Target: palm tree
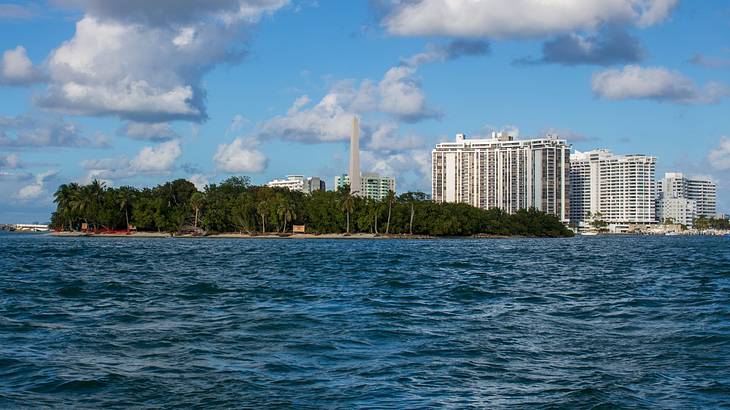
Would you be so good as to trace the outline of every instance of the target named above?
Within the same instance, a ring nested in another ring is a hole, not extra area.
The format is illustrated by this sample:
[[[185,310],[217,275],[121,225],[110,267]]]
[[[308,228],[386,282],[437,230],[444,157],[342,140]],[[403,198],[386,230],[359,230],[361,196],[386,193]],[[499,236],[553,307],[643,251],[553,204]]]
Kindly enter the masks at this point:
[[[126,229],[128,232],[130,227],[129,218],[129,207],[133,202],[135,198],[135,190],[130,187],[122,187],[118,189],[117,197],[119,209],[125,211]]]
[[[72,206],[72,202],[75,194],[78,189],[78,184],[74,183],[68,185],[64,184],[60,185],[56,192],[54,194],[54,202],[57,203],[57,207],[60,214],[67,219],[69,231],[73,230],[72,225],[72,217],[73,213]]]
[[[385,200],[388,205],[388,215],[386,227],[386,235],[389,234],[389,228],[391,219],[392,205],[395,200],[395,192],[391,190],[389,190],[385,198]]]
[[[409,230],[409,234],[412,235],[413,235],[413,231],[412,229],[413,225],[413,221],[415,212],[414,203],[412,200],[410,204],[411,208],[410,213]]]
[[[353,210],[354,206],[355,198],[352,192],[345,191],[341,200],[340,205],[342,211],[346,212],[346,222],[347,220],[346,228],[346,232],[349,236],[350,232],[350,214]]]
[[[87,198],[86,199],[89,203],[87,211],[91,213],[92,218],[90,218],[94,224],[95,230],[98,224],[97,217],[98,212],[101,207],[102,198],[106,188],[106,183],[95,179],[86,187]]]
[[[269,214],[269,202],[268,200],[264,200],[257,205],[256,211],[258,215],[262,218],[262,233],[265,234],[266,232],[266,220]]]
[[[196,192],[191,195],[190,200],[190,205],[194,211],[194,227],[196,230],[199,218],[199,214],[205,200],[205,195],[200,192]]]
[[[286,200],[280,201],[277,211],[278,217],[282,220],[283,226],[282,232],[286,234],[287,227],[287,223],[293,221],[296,217],[295,211],[290,201]]]

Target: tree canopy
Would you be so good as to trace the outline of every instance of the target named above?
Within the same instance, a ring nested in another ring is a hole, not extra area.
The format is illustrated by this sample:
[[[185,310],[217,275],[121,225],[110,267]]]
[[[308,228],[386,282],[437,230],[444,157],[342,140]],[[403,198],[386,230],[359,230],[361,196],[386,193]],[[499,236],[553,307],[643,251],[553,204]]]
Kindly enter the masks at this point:
[[[404,234],[443,236],[466,236],[478,234],[553,237],[570,236],[571,232],[554,216],[532,209],[519,211],[515,214],[508,214],[499,209],[482,210],[466,204],[438,203],[429,200],[425,193],[409,192],[398,195],[392,193],[381,201],[351,195],[347,188],[336,191],[316,191],[310,195],[286,189],[252,185],[248,177],[232,177],[218,184],[210,184],[201,192],[187,180],[179,179],[151,188],[139,189],[127,186],[117,188],[107,187],[101,182],[95,181],[88,185],[62,184],[55,193],[56,210],[51,217],[54,229],[79,230],[85,222],[90,230],[126,230],[128,225],[135,226],[137,230],[175,232],[188,229],[202,229],[209,233],[237,232],[254,233],[266,232],[283,233],[291,231],[292,225],[305,225],[308,233],[342,233],[346,232]]]

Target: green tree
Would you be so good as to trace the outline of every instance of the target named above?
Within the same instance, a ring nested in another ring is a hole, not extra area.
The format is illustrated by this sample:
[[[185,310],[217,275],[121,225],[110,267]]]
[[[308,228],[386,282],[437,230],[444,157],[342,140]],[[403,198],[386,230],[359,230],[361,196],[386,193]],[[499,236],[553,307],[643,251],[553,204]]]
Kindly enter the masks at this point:
[[[200,212],[204,204],[206,199],[204,194],[200,192],[196,192],[191,195],[190,200],[190,205],[194,212],[194,228],[196,229],[198,228],[198,224]]]
[[[340,203],[340,209],[346,213],[346,232],[349,236],[350,232],[350,215],[354,209],[355,203],[355,198],[353,194],[348,189],[342,192],[342,197]]]

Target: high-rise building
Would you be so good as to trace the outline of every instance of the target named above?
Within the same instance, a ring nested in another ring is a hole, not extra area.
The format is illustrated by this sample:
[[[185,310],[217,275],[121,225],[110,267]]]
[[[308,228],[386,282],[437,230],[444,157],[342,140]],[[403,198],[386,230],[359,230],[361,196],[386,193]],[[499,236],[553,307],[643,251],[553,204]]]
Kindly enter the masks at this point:
[[[267,183],[268,187],[285,188],[294,191],[298,191],[309,194],[315,191],[321,190],[325,190],[325,182],[318,177],[312,177],[306,178],[302,175],[289,175],[284,179],[276,179]]]
[[[457,134],[455,142],[439,143],[432,152],[432,197],[435,202],[467,203],[483,209],[498,208],[513,213],[520,209],[534,208],[557,216],[566,223],[569,215],[569,180],[570,148],[566,141],[551,134],[539,139],[517,140],[505,133],[493,133],[490,139],[467,139],[464,134]]]
[[[658,199],[657,214],[657,222],[664,223],[680,224],[692,229],[694,220],[697,216],[697,205],[696,201],[688,199],[684,197],[665,197]]]
[[[382,200],[387,195],[389,191],[396,191],[395,178],[388,176],[384,176],[374,173],[364,173],[361,178],[361,184],[362,188],[361,192],[361,196],[376,200]],[[349,175],[345,174],[335,177],[335,189],[340,189],[349,185],[350,181]]]
[[[655,206],[656,184],[655,180],[656,166],[656,158],[644,155],[616,155],[607,150],[596,150],[587,152],[577,152],[570,156],[570,184],[571,222],[578,224],[589,221],[591,217],[600,214],[603,221],[614,224],[646,224],[655,223],[656,213]]]
[[[359,156],[359,138],[360,134],[359,121],[357,117],[353,117],[353,127],[350,144],[350,152],[349,175],[351,176],[350,185],[350,189],[353,195],[359,195],[362,191],[361,176]]]
[[[670,218],[675,220],[677,219],[669,213],[693,214],[693,217],[701,217],[712,218],[716,213],[716,184],[710,180],[703,178],[687,178],[683,173],[665,173],[664,178],[657,183],[658,188],[657,197],[657,221],[662,222]],[[678,208],[683,202],[689,209],[682,211],[671,211],[662,208],[670,206],[674,209]],[[691,219],[689,223],[677,222],[691,227]],[[668,201],[674,199],[682,199],[686,201]]]

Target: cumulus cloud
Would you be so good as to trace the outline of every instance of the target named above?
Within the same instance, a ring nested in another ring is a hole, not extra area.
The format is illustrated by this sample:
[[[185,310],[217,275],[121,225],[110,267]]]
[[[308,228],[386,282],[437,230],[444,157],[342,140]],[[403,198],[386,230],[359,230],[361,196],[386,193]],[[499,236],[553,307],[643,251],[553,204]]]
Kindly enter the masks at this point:
[[[165,141],[155,146],[147,146],[142,148],[131,160],[126,157],[94,159],[81,161],[81,166],[87,171],[83,182],[88,182],[94,179],[98,179],[110,182],[116,179],[121,179],[128,178],[140,175],[168,175],[174,168],[175,161],[182,155],[182,148],[179,140]]]
[[[20,158],[17,154],[10,154],[6,155],[0,155],[0,169],[15,169],[22,168],[23,165]]]
[[[409,134],[405,136],[400,136],[400,128],[397,123],[389,122],[380,124],[371,134],[366,146],[366,149],[370,151],[391,152],[397,152],[411,149],[422,148],[427,144],[418,136],[413,134]]]
[[[265,155],[257,149],[258,143],[254,138],[237,138],[229,144],[220,144],[214,156],[213,160],[217,170],[228,173],[256,173],[261,172],[266,168],[268,161]]]
[[[594,30],[605,24],[630,24],[642,27],[651,26],[666,19],[679,0],[573,0],[555,1],[533,0],[392,0],[382,23],[391,34],[403,36],[439,36],[504,38],[527,37],[535,37],[586,30]]]
[[[634,63],[642,60],[645,52],[638,38],[622,30],[612,29],[603,31],[597,35],[584,35],[573,33],[560,35],[551,40],[544,43],[542,50],[542,58],[526,58],[517,60],[516,64],[537,64],[550,63],[566,65],[579,65],[583,64],[600,65],[610,65],[622,63]]]
[[[99,133],[89,136],[84,136],[83,130],[77,125],[62,118],[40,118],[33,116],[22,115],[15,117],[6,117],[0,116],[0,147],[17,148],[37,147],[35,148],[49,147],[105,148],[109,146],[109,138],[103,134]]]
[[[438,45],[432,44],[428,45],[426,51],[417,54],[403,61],[406,65],[417,66],[428,63],[439,62],[458,59],[462,57],[473,56],[481,56],[489,54],[491,50],[490,45],[487,41],[481,40],[457,39],[445,45]]]
[[[205,93],[201,85],[202,76],[216,65],[226,62],[236,62],[245,55],[246,31],[265,14],[275,11],[287,4],[288,0],[172,0],[112,2],[99,0],[60,0],[60,4],[79,7],[85,11],[84,17],[77,22],[75,35],[51,53],[48,60],[50,82],[46,93],[37,99],[38,104],[46,108],[76,115],[111,115],[134,121],[161,122],[176,119],[198,121],[206,119]]]
[[[285,115],[275,117],[260,126],[260,135],[264,137],[274,137],[303,142],[326,142],[344,140],[348,138],[351,132],[353,112],[349,109],[352,102],[352,96],[347,93],[343,93],[337,90],[332,90],[320,100],[317,104],[311,105],[311,101],[308,96],[303,96],[297,99]]]
[[[207,185],[209,185],[210,181],[208,176],[207,175],[199,174],[194,174],[187,178],[187,180],[193,184],[199,191],[203,191]]]
[[[409,122],[416,122],[430,118],[436,118],[442,116],[439,112],[429,107],[426,101],[426,97],[422,90],[419,81],[415,78],[416,68],[407,66],[398,66],[388,70],[383,78],[378,85],[379,97],[379,110],[385,113],[391,114],[404,121]]]
[[[33,66],[32,61],[28,58],[26,50],[23,46],[19,45],[14,49],[4,51],[0,60],[0,84],[7,85],[27,85],[42,81],[42,74]]]
[[[131,170],[137,173],[164,173],[170,171],[175,161],[182,153],[179,139],[165,142],[153,147],[144,147],[130,163]]]
[[[169,123],[152,123],[126,122],[117,132],[118,135],[125,136],[132,139],[140,140],[144,140],[156,142],[161,142],[176,139],[180,137],[178,133],[174,131]]]
[[[17,193],[16,198],[23,201],[37,199],[45,194],[46,180],[56,175],[58,173],[55,171],[49,171],[36,175],[33,183],[25,186],[20,189]]]
[[[308,96],[299,97],[292,105],[285,115],[275,117],[261,125],[258,132],[260,137],[271,138],[279,138],[310,143],[315,142],[329,142],[347,140],[350,136],[352,128],[352,118],[357,114],[372,112],[386,114],[404,122],[415,122],[440,116],[439,112],[429,106],[419,83],[415,77],[416,67],[401,65],[389,69],[378,83],[366,79],[359,84],[348,81],[338,82],[319,102],[313,103]],[[369,130],[367,124],[363,124],[363,131],[366,135]]]
[[[725,171],[730,170],[730,137],[722,137],[718,146],[709,152],[708,161],[713,168],[720,171]]]
[[[680,73],[659,67],[643,67],[630,65],[620,69],[611,69],[596,73],[592,76],[592,88],[594,93],[601,98],[614,100],[629,99],[646,99],[664,102],[670,102],[682,104],[708,104],[715,103],[724,97],[730,94],[728,87],[721,83],[711,82],[702,87],[697,86],[694,82]]]

